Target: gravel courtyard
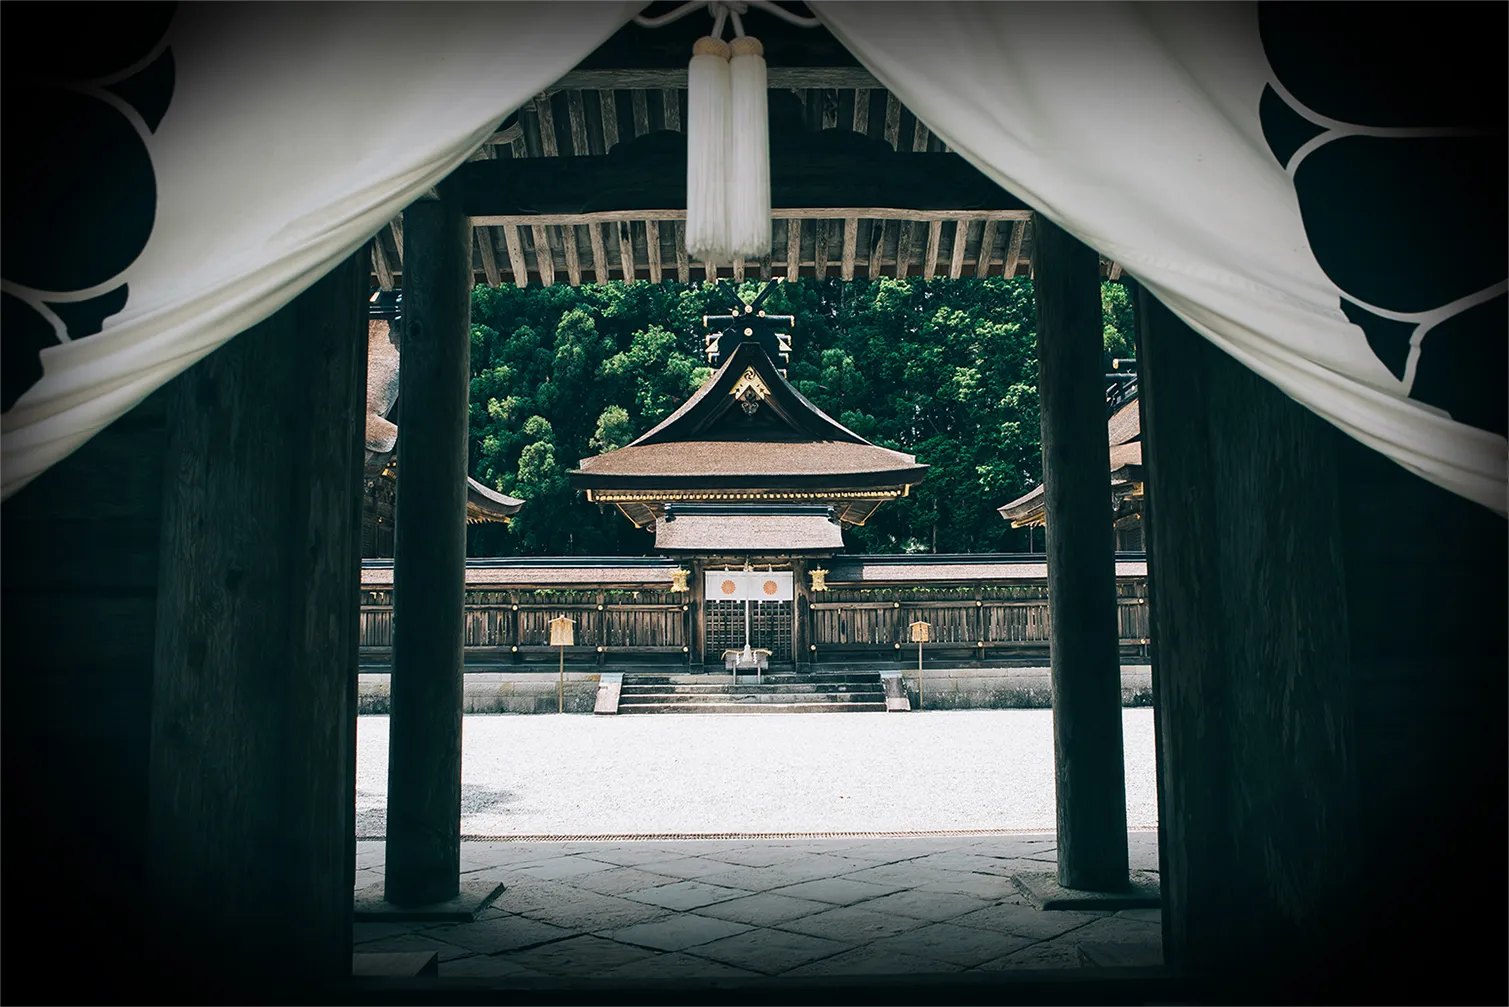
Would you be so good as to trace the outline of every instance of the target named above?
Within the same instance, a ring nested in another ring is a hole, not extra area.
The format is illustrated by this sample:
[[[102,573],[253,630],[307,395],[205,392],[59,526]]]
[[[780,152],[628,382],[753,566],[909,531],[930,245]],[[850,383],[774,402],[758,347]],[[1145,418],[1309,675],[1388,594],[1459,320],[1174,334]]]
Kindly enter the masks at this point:
[[[904,715],[823,713],[761,716],[679,715],[599,717],[576,715],[472,715],[463,721],[462,835],[572,835],[1020,829],[1053,832],[1055,825],[1051,710],[987,711],[915,711]],[[376,839],[384,834],[389,718],[364,715],[358,724],[357,835]],[[1157,825],[1152,711],[1146,707],[1123,710],[1128,827],[1149,828]]]

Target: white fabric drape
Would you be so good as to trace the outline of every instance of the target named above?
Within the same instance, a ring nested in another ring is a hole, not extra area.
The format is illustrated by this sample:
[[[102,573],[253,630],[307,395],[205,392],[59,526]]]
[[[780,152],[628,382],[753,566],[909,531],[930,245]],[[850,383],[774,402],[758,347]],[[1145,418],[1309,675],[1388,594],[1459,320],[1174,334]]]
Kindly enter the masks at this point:
[[[1267,85],[1282,89],[1263,51],[1255,6],[1243,4],[1059,3],[873,3],[812,0],[812,10],[876,77],[955,151],[1037,211],[1120,265],[1198,332],[1328,421],[1432,482],[1502,513],[1506,512],[1506,440],[1409,398],[1411,372],[1397,378],[1370,350],[1367,338],[1339,309],[1340,290],[1324,273],[1309,245],[1292,174],[1271,153],[1259,120],[1259,101]],[[1503,294],[1503,283],[1474,294],[1478,302]],[[1443,305],[1441,319],[1464,305]]]
[[[129,268],[92,292],[129,284],[129,301],[97,334],[42,350],[43,376],[3,417],[0,453],[4,497],[10,495],[191,364],[285,305],[471,155],[510,112],[569,71],[644,5],[636,2],[552,3],[479,4],[182,4],[166,35],[175,73],[172,101],[155,132],[135,121],[150,154],[157,185],[156,220],[145,248]],[[85,298],[91,291],[35,291],[6,281],[4,290],[31,305]]]

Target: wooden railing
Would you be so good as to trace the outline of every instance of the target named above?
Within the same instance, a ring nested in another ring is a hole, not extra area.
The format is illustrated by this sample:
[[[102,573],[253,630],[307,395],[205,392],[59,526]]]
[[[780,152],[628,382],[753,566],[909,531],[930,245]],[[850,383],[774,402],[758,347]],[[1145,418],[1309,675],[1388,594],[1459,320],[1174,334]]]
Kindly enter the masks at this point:
[[[873,588],[841,589],[816,595],[808,607],[809,633],[814,659],[913,648],[909,627],[920,620],[929,623],[930,641],[923,645],[925,650],[974,650],[981,660],[989,651],[1046,651],[1051,636],[1046,584],[1021,585],[929,590]],[[1145,581],[1141,578],[1118,581],[1117,615],[1119,639],[1123,649],[1144,652],[1150,637]]]
[[[468,590],[465,606],[464,643],[469,661],[522,661],[545,654],[555,656],[557,649],[549,645],[549,622],[563,615],[574,621],[574,646],[564,648],[569,661],[589,660],[604,664],[613,654],[672,655],[683,661],[688,660],[692,611],[682,596],[661,589],[624,591],[529,591]],[[391,590],[369,590],[362,593],[360,643],[362,657],[367,660],[387,659],[394,639]]]

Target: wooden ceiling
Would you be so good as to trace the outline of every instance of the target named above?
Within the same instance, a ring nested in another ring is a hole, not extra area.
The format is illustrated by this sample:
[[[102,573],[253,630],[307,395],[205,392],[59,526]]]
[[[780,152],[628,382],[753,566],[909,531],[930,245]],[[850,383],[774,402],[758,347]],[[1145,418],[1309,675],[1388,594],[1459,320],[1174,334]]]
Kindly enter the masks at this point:
[[[593,166],[577,184],[577,197],[556,204],[524,198],[474,215],[473,266],[476,281],[494,286],[591,282],[820,277],[849,279],[1029,275],[1033,244],[1029,210],[968,166],[826,33],[762,24],[758,28],[771,64],[769,71],[773,188],[778,188],[776,159],[801,160],[805,149],[854,149],[904,165],[921,184],[878,187],[862,168],[835,180],[805,164],[792,169],[797,182],[773,194],[773,252],[759,261],[706,262],[687,258],[684,242],[684,138],[679,136],[686,120],[686,59],[691,40],[707,28],[693,15],[665,30],[649,30],[630,24],[581,65],[506,120],[471,161],[514,162],[468,166],[477,191],[551,188],[576,166]],[[372,246],[373,285],[387,290],[402,283],[402,219],[383,229]],[[630,154],[663,178],[662,194],[645,196],[658,186],[614,187]],[[979,181],[965,181],[931,204],[913,197],[914,190],[933,189],[936,176],[961,177],[961,170]],[[1104,261],[1102,273],[1118,279],[1120,268]],[[1002,197],[980,199],[982,185]],[[877,166],[869,174],[900,170]]]

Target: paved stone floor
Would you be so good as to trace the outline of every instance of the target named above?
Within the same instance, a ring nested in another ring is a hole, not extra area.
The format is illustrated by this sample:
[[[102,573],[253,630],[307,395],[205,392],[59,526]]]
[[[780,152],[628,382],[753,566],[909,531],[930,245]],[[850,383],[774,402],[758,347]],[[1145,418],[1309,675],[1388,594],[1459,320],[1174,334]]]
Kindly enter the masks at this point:
[[[1037,968],[1063,969],[1104,964],[1108,952],[1118,964],[1158,964],[1162,957],[1159,910],[1077,912],[1036,910],[1014,889],[1012,874],[1054,870],[1056,853],[1051,833],[960,837],[592,842],[463,842],[463,878],[501,881],[507,891],[473,923],[357,923],[353,934],[357,952],[435,950],[441,977],[592,979],[931,974]],[[358,843],[358,888],[382,883],[384,843]],[[1156,833],[1130,832],[1131,869],[1157,871]]]

